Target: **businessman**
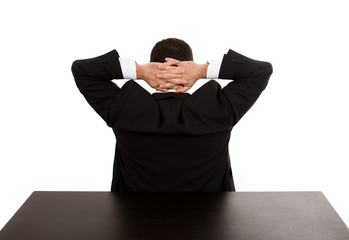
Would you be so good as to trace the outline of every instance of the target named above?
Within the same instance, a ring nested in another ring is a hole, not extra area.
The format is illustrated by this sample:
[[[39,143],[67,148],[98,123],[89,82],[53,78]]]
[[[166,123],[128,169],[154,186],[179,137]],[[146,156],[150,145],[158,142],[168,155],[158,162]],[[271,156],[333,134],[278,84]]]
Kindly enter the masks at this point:
[[[272,73],[272,67],[270,63],[251,59],[232,50],[228,51],[221,60],[202,64],[194,63],[191,47],[181,39],[169,38],[156,43],[152,51],[149,63],[141,65],[127,59],[120,58],[116,50],[94,58],[73,61],[72,70],[78,88],[92,107],[114,131],[116,142],[112,187],[111,191],[133,191],[164,192],[183,191],[198,192],[235,191],[228,148],[232,128],[252,106],[265,88]],[[230,82],[223,88],[214,80],[209,81],[192,94],[186,93],[200,78],[215,79],[225,79]],[[157,91],[152,95],[132,79],[142,79]],[[121,88],[110,80],[129,79]]]

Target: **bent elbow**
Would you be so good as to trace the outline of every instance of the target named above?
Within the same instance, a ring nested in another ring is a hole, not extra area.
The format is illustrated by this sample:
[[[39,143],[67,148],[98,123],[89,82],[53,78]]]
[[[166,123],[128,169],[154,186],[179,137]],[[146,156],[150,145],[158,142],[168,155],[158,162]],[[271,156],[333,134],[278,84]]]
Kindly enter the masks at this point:
[[[73,76],[79,76],[77,75],[81,74],[81,70],[82,70],[80,65],[80,61],[79,60],[75,60],[72,64],[71,69]]]
[[[269,82],[268,81],[270,77],[273,72],[273,67],[271,63],[267,62],[262,62],[261,66],[258,71],[259,78],[263,81]]]
[[[266,64],[265,69],[266,74],[270,77],[270,76],[273,72],[273,67],[271,63],[267,62],[265,62],[265,66]]]
[[[270,77],[273,72],[273,67],[271,63],[267,62],[262,62],[262,63],[259,69],[258,70],[258,74],[257,72],[258,78],[257,76],[258,80],[261,89],[265,89],[268,84]]]

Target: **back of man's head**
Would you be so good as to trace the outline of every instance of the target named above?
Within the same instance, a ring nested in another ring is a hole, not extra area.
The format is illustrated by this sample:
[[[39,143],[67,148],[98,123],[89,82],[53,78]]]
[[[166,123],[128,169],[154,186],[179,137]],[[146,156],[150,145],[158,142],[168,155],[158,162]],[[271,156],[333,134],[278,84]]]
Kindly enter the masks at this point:
[[[150,58],[150,62],[165,62],[165,57],[169,57],[182,61],[193,61],[193,56],[191,47],[184,41],[180,39],[174,38],[168,38],[162,40],[155,44],[155,45],[152,50]]]

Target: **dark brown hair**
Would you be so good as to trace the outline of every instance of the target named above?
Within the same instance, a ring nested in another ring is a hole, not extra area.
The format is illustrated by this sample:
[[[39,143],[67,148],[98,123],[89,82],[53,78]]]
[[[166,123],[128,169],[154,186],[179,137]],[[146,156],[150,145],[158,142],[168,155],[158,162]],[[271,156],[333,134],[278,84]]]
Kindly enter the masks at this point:
[[[165,57],[169,57],[182,61],[193,61],[193,56],[191,47],[184,41],[180,39],[174,38],[168,38],[160,41],[156,43],[151,52],[150,61],[151,62],[165,62]]]

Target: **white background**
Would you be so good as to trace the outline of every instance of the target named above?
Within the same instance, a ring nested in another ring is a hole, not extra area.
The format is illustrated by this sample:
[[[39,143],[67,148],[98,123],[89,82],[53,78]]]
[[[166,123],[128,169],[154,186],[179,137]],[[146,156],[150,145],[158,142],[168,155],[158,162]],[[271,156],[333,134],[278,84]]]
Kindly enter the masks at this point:
[[[347,1],[334,0],[328,1],[250,1],[191,1],[187,0],[161,1],[87,1],[1,1],[0,8],[1,40],[0,49],[0,72],[1,76],[0,99],[1,108],[0,129],[0,227],[1,229],[34,190],[109,191],[111,182],[115,140],[113,133],[87,103],[76,87],[70,70],[71,64],[75,59],[88,58],[103,54],[115,48],[121,56],[135,59],[140,63],[146,63],[153,45],[159,40],[169,37],[182,38],[192,46],[196,63],[203,63],[207,60],[220,59],[229,48],[255,59],[268,61],[273,64],[274,72],[267,88],[258,101],[233,130],[230,146],[233,172],[238,191],[322,191],[345,222],[349,226],[349,197],[348,150],[349,122],[348,25],[349,19]]]

